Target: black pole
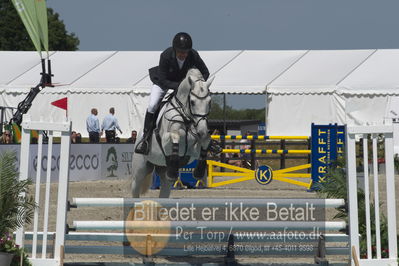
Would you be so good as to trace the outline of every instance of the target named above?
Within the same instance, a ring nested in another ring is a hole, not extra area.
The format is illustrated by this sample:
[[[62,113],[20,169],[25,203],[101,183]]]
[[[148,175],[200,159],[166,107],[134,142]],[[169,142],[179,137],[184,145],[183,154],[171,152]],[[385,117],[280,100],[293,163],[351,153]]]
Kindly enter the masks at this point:
[[[226,95],[227,94],[223,93],[223,132],[224,130],[223,134],[226,135],[227,135],[226,120]]]
[[[284,153],[282,153],[280,157],[281,157],[280,164],[280,169],[285,169],[286,167],[286,154]],[[280,148],[281,150],[285,150],[286,148],[286,143],[285,139],[281,139],[280,142]]]
[[[48,69],[48,73],[46,82],[46,86],[55,87],[52,84],[52,76],[55,76],[52,74],[51,67],[51,60],[48,59],[47,62]]]
[[[256,153],[252,152],[251,153],[251,169],[254,170],[255,170],[255,162],[256,158],[254,157],[256,157]],[[253,139],[250,141],[251,145],[251,149],[252,151],[256,149],[255,144],[255,140]]]
[[[4,134],[3,133],[3,129],[4,117],[5,108],[4,107],[0,107],[1,112],[0,125],[1,123],[0,131],[0,135]]]
[[[42,71],[41,76],[42,76],[41,79],[40,85],[43,89],[44,88],[47,80],[46,77],[46,73],[45,60],[43,57],[41,60]]]
[[[227,135],[226,122],[226,95],[227,94],[223,93],[223,135]],[[221,161],[222,163],[226,163],[226,154],[222,153],[221,154]],[[225,147],[225,141],[223,138],[222,143],[223,150]],[[221,168],[222,172],[224,172],[224,168]]]

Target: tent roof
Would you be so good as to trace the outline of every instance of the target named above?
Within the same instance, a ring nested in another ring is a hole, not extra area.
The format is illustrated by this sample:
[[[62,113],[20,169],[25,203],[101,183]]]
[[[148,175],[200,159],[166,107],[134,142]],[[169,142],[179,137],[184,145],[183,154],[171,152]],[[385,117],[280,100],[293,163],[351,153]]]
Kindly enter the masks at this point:
[[[372,54],[375,50],[332,50],[326,51],[318,50],[316,51],[309,51],[297,62],[288,69],[278,78],[268,86],[268,92],[276,92],[274,91],[289,93],[305,93],[330,92],[334,90],[336,85],[349,74]]]
[[[74,82],[94,69],[112,56],[113,52],[83,52],[77,51],[75,52],[56,52],[51,55],[50,58],[52,66],[52,72],[55,73],[53,83],[58,86],[71,86]],[[6,85],[9,87],[30,87],[36,85],[40,79],[39,73],[41,73],[41,65],[40,61],[36,66],[27,71]]]
[[[212,86],[212,91],[219,93],[229,92],[230,93],[244,93],[251,94],[264,93],[267,85],[282,73],[286,69],[302,56],[306,51],[243,51],[224,67],[216,73],[216,78]]]
[[[364,93],[373,94],[398,94],[399,82],[399,77],[398,73],[399,65],[399,50],[376,50],[365,62],[356,69],[347,77],[338,84],[340,89],[339,91],[343,93],[360,94]]]
[[[4,86],[11,82],[15,79],[22,75],[40,63],[39,57],[37,52],[12,51],[0,51],[0,62],[2,62],[0,65],[0,86]]]
[[[241,53],[242,52],[233,50],[231,51],[204,51],[200,52],[202,58],[206,64],[212,76],[216,73]],[[135,86],[139,88],[149,88],[152,84],[148,75],[148,68],[146,68],[146,77],[138,82]],[[151,65],[151,67],[157,65],[159,58],[160,52],[157,52],[156,59],[158,61]],[[214,88],[214,86],[211,87]]]
[[[396,93],[399,83],[399,76],[395,73],[399,66],[399,50],[325,50],[271,51],[239,50],[229,51],[200,51],[201,56],[206,63],[212,75],[216,77],[212,85],[212,93],[221,93],[258,94],[267,92],[272,94],[291,93],[329,93],[336,90],[346,93],[358,93],[360,89],[369,93]],[[148,76],[148,69],[158,63],[160,51],[82,51],[68,52],[50,52],[50,58],[52,63],[53,81],[55,88],[46,88],[42,93],[59,93],[71,90],[78,91],[82,93],[123,93],[129,91],[140,93],[150,93],[151,82]],[[40,60],[37,52],[22,52],[0,51],[0,91],[22,92],[39,83],[41,68]]]

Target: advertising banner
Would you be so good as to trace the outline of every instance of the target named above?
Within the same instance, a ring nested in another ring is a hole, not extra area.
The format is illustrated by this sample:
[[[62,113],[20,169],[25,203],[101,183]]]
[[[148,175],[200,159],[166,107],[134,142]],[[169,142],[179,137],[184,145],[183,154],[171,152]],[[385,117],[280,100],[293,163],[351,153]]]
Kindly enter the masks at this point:
[[[344,150],[345,130],[344,126],[339,126],[335,124],[325,125],[318,125],[312,124],[311,134],[312,138],[312,150],[311,154],[312,168],[312,183],[314,184],[325,181],[326,174],[329,166],[331,162],[335,161],[338,157],[344,155]]]
[[[130,178],[132,166],[132,157],[134,148],[134,144],[72,144],[70,151],[70,181],[95,180],[117,178]],[[53,144],[53,148],[51,158],[51,182],[57,182],[60,160],[60,144]],[[29,178],[35,181],[38,168],[38,162],[37,153],[38,145],[30,145],[29,174]],[[41,182],[45,182],[48,165],[48,145],[44,144],[42,148],[42,158],[40,166],[41,172]],[[20,145],[16,144],[7,145],[0,145],[0,152],[7,150],[15,151],[17,156],[17,165],[19,168],[20,149]]]

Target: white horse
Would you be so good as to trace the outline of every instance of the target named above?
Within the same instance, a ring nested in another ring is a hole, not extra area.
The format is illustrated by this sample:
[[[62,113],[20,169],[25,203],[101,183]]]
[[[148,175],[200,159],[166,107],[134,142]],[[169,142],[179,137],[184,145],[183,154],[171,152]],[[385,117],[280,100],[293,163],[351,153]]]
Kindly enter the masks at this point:
[[[209,88],[214,78],[205,82],[199,69],[190,69],[187,74],[185,79],[180,84],[176,93],[170,101],[163,106],[158,117],[157,126],[153,133],[151,143],[150,151],[148,155],[134,153],[132,162],[133,172],[132,193],[134,198],[138,198],[140,194],[144,194],[148,189],[151,183],[154,169],[160,177],[160,197],[166,198],[170,196],[170,191],[171,187],[178,178],[178,169],[194,160],[198,159],[198,164],[193,173],[194,177],[198,179],[204,179],[206,171],[206,154],[211,140],[208,131],[207,119],[210,109],[211,98]]]

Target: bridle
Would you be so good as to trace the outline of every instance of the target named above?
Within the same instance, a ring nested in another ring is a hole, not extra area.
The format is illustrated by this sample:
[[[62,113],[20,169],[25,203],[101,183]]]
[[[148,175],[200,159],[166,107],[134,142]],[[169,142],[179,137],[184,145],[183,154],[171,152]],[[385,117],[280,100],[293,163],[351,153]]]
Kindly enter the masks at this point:
[[[210,109],[209,107],[207,113],[203,114],[197,114],[193,112],[191,102],[191,96],[193,96],[198,99],[201,100],[203,100],[207,98],[210,94],[210,90],[208,89],[207,89],[208,91],[206,95],[204,96],[200,96],[194,93],[192,88],[191,87],[190,92],[188,98],[188,103],[190,112],[192,116],[197,117],[205,118],[209,115]],[[203,80],[198,80],[194,82],[201,81],[205,81]]]
[[[178,99],[177,94],[175,94],[171,102],[172,105],[176,111],[180,114],[184,121],[186,125],[194,123],[196,127],[201,120],[206,119],[207,121],[207,116],[209,115],[210,109],[211,108],[208,108],[208,112],[204,114],[198,114],[192,111],[191,98],[192,96],[200,100],[203,100],[207,98],[210,94],[209,88],[207,93],[205,96],[201,96],[193,92],[193,88],[196,86],[191,86],[189,94],[187,98],[188,103],[188,107],[189,113],[185,110],[185,107],[183,103]],[[198,79],[194,81],[194,83],[199,82],[204,82],[206,81],[202,79]],[[199,121],[196,121],[195,117],[200,117]],[[176,104],[175,106],[174,102],[175,100]]]

